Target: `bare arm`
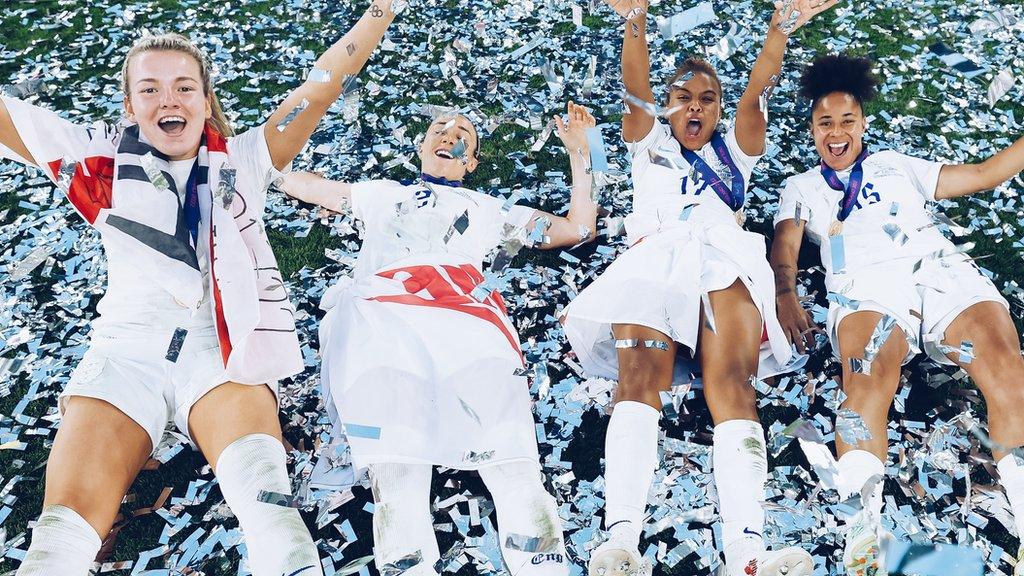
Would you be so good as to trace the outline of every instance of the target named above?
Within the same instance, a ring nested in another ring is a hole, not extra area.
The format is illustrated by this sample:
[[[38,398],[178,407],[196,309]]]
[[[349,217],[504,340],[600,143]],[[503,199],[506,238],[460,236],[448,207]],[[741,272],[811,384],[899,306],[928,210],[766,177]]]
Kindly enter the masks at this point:
[[[796,291],[796,278],[799,252],[803,237],[804,229],[803,222],[795,219],[788,219],[781,222],[776,226],[769,260],[775,276],[777,314],[781,325],[789,340],[797,346],[798,351],[802,354],[806,351],[805,341],[809,341],[813,336],[815,326],[808,312],[801,306]]]
[[[795,2],[785,3],[777,2],[763,47],[751,71],[747,86],[739,102],[736,113],[736,134],[737,142],[744,153],[751,156],[764,154],[767,126],[767,110],[762,110],[761,96],[774,87],[778,80],[789,35],[815,15],[835,5],[839,0],[828,0],[815,7],[816,0],[796,0]],[[791,18],[794,13],[798,14],[796,19]]]
[[[17,154],[34,165],[38,165],[29,151],[21,137],[18,133],[10,114],[4,102],[0,99],[0,143],[14,151]]]
[[[650,66],[648,45],[646,35],[648,0],[605,0],[623,18],[631,17],[624,21],[624,34],[621,63],[624,87],[627,92],[646,102],[654,103],[655,99],[650,82]],[[632,103],[628,103],[630,113],[623,116],[623,137],[626,142],[633,142],[640,140],[649,133],[656,120],[645,111]]]
[[[313,67],[317,70],[327,72],[314,74],[288,96],[271,116],[263,130],[275,168],[282,169],[290,163],[304,146],[327,110],[341,95],[345,77],[357,74],[365,64],[381,40],[387,28],[395,16],[391,9],[392,0],[373,0],[368,9],[352,29],[320,56]],[[285,124],[281,124],[297,109],[301,109]],[[323,81],[328,73],[330,78]]]
[[[992,189],[1024,170],[1024,136],[1011,145],[984,161],[976,164],[946,165],[941,168],[936,191],[936,199],[949,199]]]
[[[551,249],[572,246],[591,240],[596,236],[596,225],[598,206],[592,197],[593,179],[589,169],[589,148],[586,136],[586,130],[595,126],[595,118],[583,107],[570,102],[567,107],[568,123],[562,121],[560,117],[555,118],[559,136],[562,140],[569,155],[573,184],[567,217],[562,217],[538,210],[535,220],[531,224],[531,228],[536,222],[536,218],[546,218],[552,223],[545,234],[550,240],[537,247]]]
[[[293,172],[283,176],[278,182],[278,186],[289,196],[304,202],[321,206],[331,211],[343,213],[348,211],[351,199],[351,184],[344,182],[339,182],[326,179],[318,174],[310,172]]]

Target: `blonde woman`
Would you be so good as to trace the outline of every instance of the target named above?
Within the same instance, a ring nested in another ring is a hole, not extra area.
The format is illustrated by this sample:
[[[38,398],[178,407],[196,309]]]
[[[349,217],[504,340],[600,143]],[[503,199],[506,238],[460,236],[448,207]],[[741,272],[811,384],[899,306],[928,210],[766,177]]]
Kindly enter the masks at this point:
[[[91,345],[60,397],[62,421],[48,459],[44,504],[19,576],[85,576],[110,528],[124,495],[171,421],[196,444],[215,469],[221,488],[245,535],[249,566],[255,575],[311,576],[322,573],[317,550],[296,509],[264,502],[267,494],[291,494],[278,416],[277,381],[303,369],[291,306],[261,221],[269,183],[282,175],[341,91],[343,78],[360,70],[394,18],[390,0],[375,0],[356,25],[318,59],[307,81],[289,95],[264,124],[234,136],[214,93],[209,62],[199,49],[182,36],[171,34],[142,38],[128,53],[122,71],[126,125],[77,125],[50,111],[13,98],[0,99],[0,151],[3,157],[37,167],[61,187],[79,214],[100,232],[108,262],[108,291],[97,307]]]

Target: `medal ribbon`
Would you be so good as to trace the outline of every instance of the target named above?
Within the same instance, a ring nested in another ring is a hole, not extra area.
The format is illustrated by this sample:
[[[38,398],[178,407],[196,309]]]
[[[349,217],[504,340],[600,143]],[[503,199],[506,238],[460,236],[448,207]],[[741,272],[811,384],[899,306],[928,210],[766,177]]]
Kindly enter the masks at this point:
[[[424,182],[456,188],[462,188],[462,181],[449,180],[442,177],[438,177],[425,173],[421,173],[420,177]]]
[[[711,141],[712,148],[719,159],[729,170],[733,176],[730,189],[721,178],[704,159],[694,152],[682,147],[682,155],[702,176],[715,191],[718,196],[734,211],[740,210],[744,203],[744,195],[745,181],[732,158],[724,139],[717,130],[713,135]]]
[[[820,171],[827,184],[834,190],[843,192],[843,196],[840,202],[840,207],[838,218],[840,222],[845,221],[852,211],[863,181],[863,162],[870,155],[866,147],[858,157],[851,172],[848,184],[844,186],[836,171],[828,166],[822,159],[820,163]]]

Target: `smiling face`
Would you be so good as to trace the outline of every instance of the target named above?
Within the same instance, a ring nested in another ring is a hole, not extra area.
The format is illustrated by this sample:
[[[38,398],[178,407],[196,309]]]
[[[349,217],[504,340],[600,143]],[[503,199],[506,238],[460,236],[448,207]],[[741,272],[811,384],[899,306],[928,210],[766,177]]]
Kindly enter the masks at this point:
[[[721,87],[714,77],[705,72],[696,72],[684,82],[677,81],[671,85],[668,108],[681,107],[670,115],[668,119],[674,136],[687,150],[698,150],[708,143],[721,117]],[[683,74],[684,79],[690,74]]]
[[[472,123],[462,115],[448,116],[437,118],[428,128],[424,139],[419,148],[422,173],[457,181],[463,180],[466,174],[475,170],[477,166],[478,135]]]
[[[842,92],[834,92],[818,99],[812,112],[811,129],[817,151],[825,163],[834,170],[841,171],[853,165],[863,149],[863,138],[866,128],[866,122],[861,104],[852,95]]]
[[[130,120],[138,124],[141,132],[150,144],[173,161],[192,158],[197,154],[201,137],[206,121],[212,116],[211,99],[204,91],[200,64],[195,58],[183,52],[171,50],[148,50],[133,56],[127,67],[128,87],[124,105]]]

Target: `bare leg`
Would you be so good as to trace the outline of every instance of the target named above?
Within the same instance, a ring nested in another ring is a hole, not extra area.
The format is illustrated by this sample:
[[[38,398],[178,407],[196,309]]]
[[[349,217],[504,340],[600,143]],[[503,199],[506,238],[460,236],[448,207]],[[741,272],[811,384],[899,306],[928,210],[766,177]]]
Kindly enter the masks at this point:
[[[323,575],[317,550],[301,517],[296,509],[259,500],[261,493],[292,495],[274,395],[268,387],[246,385],[229,382],[214,388],[195,403],[190,412],[188,422],[192,437],[214,467],[225,499],[238,519],[245,536],[250,568],[256,576],[308,576]]]
[[[838,328],[842,366],[842,377],[843,389],[847,398],[842,407],[850,409],[860,415],[871,434],[873,439],[860,443],[856,447],[846,444],[840,437],[835,438],[839,457],[856,448],[870,452],[884,462],[887,455],[887,437],[888,413],[900,381],[902,363],[909,350],[904,333],[899,326],[894,327],[888,338],[871,364],[870,374],[855,373],[850,370],[850,358],[863,358],[865,348],[883,315],[873,311],[862,311],[845,316]]]
[[[124,495],[152,451],[152,443],[148,433],[128,416],[106,401],[82,396],[68,397],[62,421],[48,459],[43,511],[33,532],[31,546],[18,572],[21,576],[83,576],[99,551],[101,540],[106,537],[113,523]]]

